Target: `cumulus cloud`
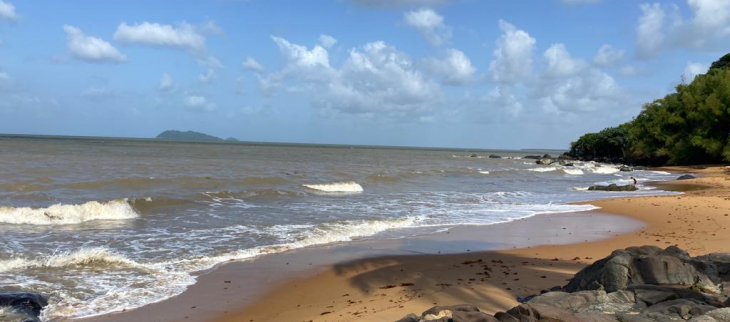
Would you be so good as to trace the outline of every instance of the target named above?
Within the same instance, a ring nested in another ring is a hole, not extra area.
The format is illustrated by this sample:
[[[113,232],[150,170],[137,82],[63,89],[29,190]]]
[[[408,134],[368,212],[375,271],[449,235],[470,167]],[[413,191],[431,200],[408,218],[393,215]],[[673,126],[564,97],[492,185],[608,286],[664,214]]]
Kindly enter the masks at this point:
[[[708,65],[700,63],[690,61],[688,62],[683,74],[684,80],[688,83],[692,82],[697,75],[704,74],[708,71],[709,67]]]
[[[0,0],[0,20],[15,21],[18,19],[18,15],[17,15],[15,6],[11,3],[6,1]]]
[[[136,45],[189,51],[200,65],[209,68],[214,68],[218,69],[223,68],[223,65],[217,58],[206,53],[206,39],[203,33],[214,34],[221,34],[224,32],[213,21],[210,21],[198,26],[184,22],[175,26],[165,24],[146,22],[139,23],[131,25],[123,22],[118,26],[114,36],[114,40],[124,45]]]
[[[496,42],[497,49],[493,53],[494,59],[490,64],[489,70],[492,80],[499,82],[513,82],[530,76],[532,71],[533,57],[533,53],[535,49],[536,40],[526,32],[518,29],[513,25],[506,22],[500,19],[499,24],[502,34]]]
[[[435,5],[449,2],[451,0],[352,0],[356,3],[370,7],[388,8],[389,7],[429,7]]]
[[[617,50],[612,46],[608,44],[603,44],[600,48],[594,57],[592,61],[593,64],[600,67],[612,67],[623,61],[625,54],[625,50]]]
[[[216,110],[217,108],[216,104],[209,102],[205,96],[199,95],[189,94],[184,98],[183,102],[187,109],[191,111],[200,112],[211,112]]]
[[[99,38],[85,35],[79,28],[73,26],[65,25],[63,28],[67,35],[67,45],[69,50],[74,57],[80,60],[90,62],[110,62],[117,63],[126,61],[126,57],[109,43]]]
[[[424,8],[419,10],[406,12],[404,16],[405,23],[415,29],[430,43],[437,46],[442,44],[451,37],[451,32],[449,27],[444,24],[444,18],[433,10]]]
[[[692,16],[688,18],[683,17],[679,7],[675,5],[665,6],[659,3],[650,4],[646,3],[641,5],[642,14],[639,20],[636,31],[637,39],[637,57],[641,59],[648,59],[657,57],[662,50],[683,49],[706,50],[717,50],[730,39],[730,1],[720,0],[686,0]]]
[[[442,78],[442,82],[445,84],[454,85],[463,85],[472,81],[476,69],[470,60],[462,51],[455,49],[448,49],[444,57],[440,59],[434,58],[427,58],[424,60],[425,68],[431,73]]]
[[[573,76],[582,70],[586,65],[585,61],[573,58],[566,48],[564,44],[554,44],[547,50],[546,50],[543,56],[547,64],[544,75],[551,78]]]
[[[261,73],[265,71],[265,67],[253,58],[252,57],[248,57],[242,64],[242,68],[245,70],[254,72]]]
[[[412,60],[404,53],[381,41],[369,43],[361,47],[350,49],[348,57],[340,68],[331,66],[327,49],[317,45],[310,49],[305,46],[293,44],[283,38],[272,37],[285,60],[285,66],[280,70],[260,79],[260,86],[267,90],[283,87],[290,91],[305,94],[322,115],[356,115],[364,117],[393,116],[415,116],[422,115],[442,99],[440,87],[418,70]]]
[[[215,78],[216,74],[215,70],[211,68],[212,69],[208,69],[204,74],[199,75],[198,80],[203,83],[208,83],[212,81]]]
[[[329,35],[323,34],[321,34],[319,38],[319,41],[321,45],[325,48],[330,48],[336,44],[337,43],[337,39]]]
[[[618,112],[613,110],[624,102],[625,93],[612,77],[596,69],[587,69],[581,73],[570,77],[565,78],[557,82],[545,82],[535,89],[538,99],[542,104],[543,111],[554,113],[587,112],[603,111],[604,112]]]
[[[194,50],[203,50],[205,47],[205,38],[197,32],[193,25],[186,23],[182,23],[177,27],[155,23],[145,22],[133,25],[128,25],[125,21],[118,26],[114,36],[114,40],[125,45],[139,45],[165,47]]]
[[[159,91],[164,92],[170,92],[174,90],[175,86],[173,78],[167,73],[163,73],[159,81],[158,88]]]

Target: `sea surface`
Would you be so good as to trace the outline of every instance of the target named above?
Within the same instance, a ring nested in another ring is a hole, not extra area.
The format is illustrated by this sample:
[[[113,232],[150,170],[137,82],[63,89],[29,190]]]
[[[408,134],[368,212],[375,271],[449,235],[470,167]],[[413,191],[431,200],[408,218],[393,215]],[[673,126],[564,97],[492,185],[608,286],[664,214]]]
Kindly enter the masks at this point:
[[[309,246],[365,239],[396,238],[437,232],[457,225],[490,225],[537,215],[592,210],[593,206],[567,203],[628,195],[623,193],[585,191],[590,184],[629,183],[631,175],[639,179],[641,191],[632,194],[667,194],[644,185],[648,181],[673,180],[677,175],[659,171],[620,172],[616,166],[580,162],[571,167],[536,165],[535,160],[521,159],[528,154],[541,154],[545,151],[497,151],[226,143],[193,143],[95,138],[49,138],[2,136],[0,144],[0,290],[24,290],[50,294],[50,304],[43,312],[44,320],[90,316],[142,306],[179,294],[196,281],[193,274],[230,260],[241,260]],[[504,158],[488,158],[493,153]]]

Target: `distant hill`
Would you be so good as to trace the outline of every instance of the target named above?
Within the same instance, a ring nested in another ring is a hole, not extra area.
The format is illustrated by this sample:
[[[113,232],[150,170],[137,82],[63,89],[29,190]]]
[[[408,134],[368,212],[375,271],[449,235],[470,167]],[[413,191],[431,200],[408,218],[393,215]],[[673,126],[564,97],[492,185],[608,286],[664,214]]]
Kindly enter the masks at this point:
[[[179,141],[209,142],[234,141],[239,141],[233,137],[224,140],[224,139],[206,134],[198,132],[192,131],[185,131],[169,130],[163,132],[156,137],[157,139]]]

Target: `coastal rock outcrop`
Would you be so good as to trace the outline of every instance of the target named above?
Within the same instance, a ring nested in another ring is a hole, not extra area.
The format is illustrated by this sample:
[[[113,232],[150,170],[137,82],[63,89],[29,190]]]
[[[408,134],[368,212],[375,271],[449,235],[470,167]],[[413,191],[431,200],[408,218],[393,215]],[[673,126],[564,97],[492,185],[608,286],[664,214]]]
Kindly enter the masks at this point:
[[[694,179],[697,177],[695,176],[690,174],[686,174],[684,175],[683,175],[677,178],[677,180],[685,180]]]
[[[491,316],[479,311],[476,306],[465,304],[454,306],[438,306],[426,311],[420,316],[410,314],[397,322],[423,322],[428,321],[471,322],[475,321],[502,322],[661,322],[668,321],[715,322],[730,322],[730,253],[718,253],[694,257],[690,257],[688,253],[674,246],[663,249],[653,246],[643,246],[616,250],[609,256],[596,262],[577,273],[566,286],[554,288],[542,294],[521,298],[522,304]]]
[[[621,192],[632,191],[637,191],[638,189],[636,186],[632,185],[628,185],[620,186],[616,184],[612,184],[607,186],[598,185],[589,187],[588,191],[617,191]]]
[[[492,154],[488,156],[490,159],[501,159],[502,157],[502,156]]]
[[[42,308],[48,305],[47,299],[40,294],[36,293],[22,292],[0,292],[0,321],[40,322],[40,318],[39,318]]]

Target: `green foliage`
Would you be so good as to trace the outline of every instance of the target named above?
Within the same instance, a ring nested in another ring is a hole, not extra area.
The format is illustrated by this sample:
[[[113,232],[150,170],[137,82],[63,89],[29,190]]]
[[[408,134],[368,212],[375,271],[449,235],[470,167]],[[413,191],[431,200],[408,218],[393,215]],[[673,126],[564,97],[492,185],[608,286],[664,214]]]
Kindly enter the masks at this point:
[[[645,105],[641,113],[632,121],[615,128],[609,128],[597,133],[586,134],[571,145],[571,154],[582,159],[595,160],[609,160],[620,159],[624,162],[657,165],[672,164],[676,165],[726,162],[730,160],[730,53],[716,62],[707,74],[698,76],[689,84],[679,84],[675,92]]]
[[[652,164],[686,164],[715,163],[730,160],[730,143],[729,139],[730,129],[730,69],[713,69],[708,74],[697,76],[692,83],[679,85],[676,92],[644,106],[644,110],[627,127],[631,143],[630,148],[629,159],[636,162]]]
[[[718,60],[712,63],[710,70],[715,69],[726,69],[730,68],[730,54],[727,54]]]
[[[617,159],[623,159],[626,155],[629,145],[629,141],[628,134],[623,125],[619,127],[607,128],[598,133],[590,133],[580,137],[578,141],[572,143],[570,154],[575,157],[591,160],[602,160],[609,161]]]

